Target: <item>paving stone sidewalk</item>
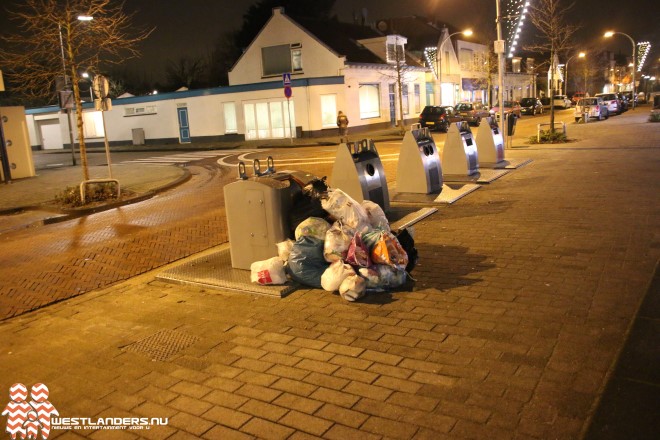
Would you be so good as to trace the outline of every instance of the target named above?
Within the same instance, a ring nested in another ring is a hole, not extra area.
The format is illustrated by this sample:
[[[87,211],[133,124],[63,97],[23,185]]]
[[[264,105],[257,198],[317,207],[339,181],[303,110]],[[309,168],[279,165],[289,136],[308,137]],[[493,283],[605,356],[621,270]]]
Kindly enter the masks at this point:
[[[660,253],[659,192],[660,124],[647,124],[641,115],[624,115],[602,123],[570,127],[577,142],[555,147],[517,148],[506,153],[513,158],[532,158],[534,162],[496,181],[415,226],[420,259],[412,290],[373,295],[359,303],[346,303],[336,295],[314,289],[301,289],[284,300],[156,282],[157,271],[0,323],[0,389],[8,390],[16,382],[47,385],[60,417],[167,418],[167,424],[146,429],[109,430],[105,429],[51,430],[51,438],[113,438],[416,439],[575,439],[584,436],[653,275]]]

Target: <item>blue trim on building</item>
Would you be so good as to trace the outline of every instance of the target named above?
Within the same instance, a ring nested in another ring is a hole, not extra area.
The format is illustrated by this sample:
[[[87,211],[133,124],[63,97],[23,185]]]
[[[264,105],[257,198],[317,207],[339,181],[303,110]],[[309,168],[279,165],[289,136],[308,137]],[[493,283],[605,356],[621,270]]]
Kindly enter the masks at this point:
[[[154,95],[138,96],[113,99],[113,105],[120,105],[153,102],[176,99],[178,100],[196,97],[235,93],[268,90],[279,89],[283,89],[283,85],[282,80],[259,83],[191,90],[178,92],[161,93]],[[292,87],[301,87],[344,84],[344,76],[333,76],[331,77],[308,78],[294,79],[291,82]],[[27,109],[25,114],[36,114],[53,112],[60,109],[56,106],[49,106],[41,108]],[[94,105],[91,103],[83,103],[83,108],[89,108]]]

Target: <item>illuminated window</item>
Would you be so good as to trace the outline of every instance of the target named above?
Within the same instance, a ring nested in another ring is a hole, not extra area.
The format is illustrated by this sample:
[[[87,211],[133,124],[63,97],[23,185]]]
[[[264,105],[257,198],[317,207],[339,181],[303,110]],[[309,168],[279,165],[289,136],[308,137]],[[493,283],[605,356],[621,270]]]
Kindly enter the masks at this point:
[[[331,127],[336,127],[336,117],[337,113],[336,100],[336,94],[331,94],[329,95],[321,95],[321,109],[322,125],[324,128]]]
[[[376,118],[380,116],[380,93],[378,84],[359,84],[359,97],[360,115],[361,119]]]
[[[404,115],[409,113],[409,99],[408,88],[408,84],[402,84],[402,97],[403,111]]]
[[[237,123],[235,103],[233,102],[226,102],[228,103],[223,103],[223,107],[225,124],[225,133],[237,133]]]

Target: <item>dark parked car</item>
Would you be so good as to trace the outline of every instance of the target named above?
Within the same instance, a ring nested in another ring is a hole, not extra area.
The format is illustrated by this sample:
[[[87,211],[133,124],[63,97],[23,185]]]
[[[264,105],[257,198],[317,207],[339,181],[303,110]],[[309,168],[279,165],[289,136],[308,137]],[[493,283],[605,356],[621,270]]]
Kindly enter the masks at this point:
[[[479,126],[481,119],[490,116],[488,108],[483,104],[479,102],[460,102],[456,105],[455,109],[462,118],[464,120],[468,122],[468,124]]]
[[[462,121],[461,117],[452,106],[425,106],[419,117],[419,122],[422,127],[428,127],[432,130],[439,130],[445,132],[447,132],[450,123]]]
[[[628,98],[625,94],[621,93],[617,93],[617,98],[618,96],[619,100],[621,103],[622,112],[624,112],[628,110],[630,105]]]
[[[524,114],[534,115],[543,113],[543,105],[539,99],[535,98],[527,97],[529,98],[522,98],[520,102],[521,109],[521,113]]]

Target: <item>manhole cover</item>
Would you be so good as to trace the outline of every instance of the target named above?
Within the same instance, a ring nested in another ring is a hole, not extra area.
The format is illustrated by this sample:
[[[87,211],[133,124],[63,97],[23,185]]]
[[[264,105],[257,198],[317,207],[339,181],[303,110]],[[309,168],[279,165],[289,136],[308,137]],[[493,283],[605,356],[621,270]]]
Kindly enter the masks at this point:
[[[180,351],[190,346],[200,339],[197,337],[173,330],[162,330],[141,340],[126,346],[125,350],[146,355],[154,360],[163,361],[167,360]]]

